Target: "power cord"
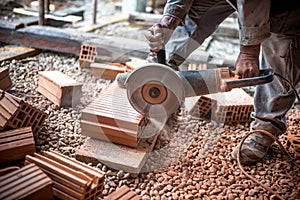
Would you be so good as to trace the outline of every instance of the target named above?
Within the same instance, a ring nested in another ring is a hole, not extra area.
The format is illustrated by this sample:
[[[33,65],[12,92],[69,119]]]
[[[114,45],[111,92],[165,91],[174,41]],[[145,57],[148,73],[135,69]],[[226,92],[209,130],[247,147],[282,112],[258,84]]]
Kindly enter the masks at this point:
[[[278,139],[274,135],[267,131],[263,130],[254,130],[250,132],[242,139],[242,140],[239,147],[237,157],[238,166],[242,172],[246,176],[254,182],[256,183],[272,194],[273,194],[273,199],[279,198],[278,199],[284,200],[280,195],[271,188],[268,186],[263,184],[255,178],[246,172],[243,168],[241,164],[240,158],[241,154],[242,145],[243,145],[245,140],[251,135],[255,133],[260,133],[264,135],[266,135],[271,138],[279,145],[280,149],[284,155],[288,160],[290,162],[295,166],[300,169],[300,167],[297,163],[292,160],[294,160],[291,156],[285,149]],[[290,85],[294,92],[296,97],[300,104],[300,98],[295,87],[290,83],[291,82],[281,75],[277,73],[275,73],[273,74],[287,82]]]

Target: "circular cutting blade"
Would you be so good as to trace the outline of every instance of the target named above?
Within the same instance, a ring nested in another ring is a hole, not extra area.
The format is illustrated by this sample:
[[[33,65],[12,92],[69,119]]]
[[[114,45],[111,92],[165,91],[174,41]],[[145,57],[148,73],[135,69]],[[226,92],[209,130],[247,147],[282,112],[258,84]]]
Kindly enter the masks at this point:
[[[184,99],[184,89],[182,81],[178,74],[174,70],[167,66],[161,64],[151,63],[152,64],[147,64],[133,71],[129,76],[126,81],[126,85],[128,98],[130,103],[138,112],[147,117],[151,119],[165,119],[169,117],[173,113],[177,110]]]

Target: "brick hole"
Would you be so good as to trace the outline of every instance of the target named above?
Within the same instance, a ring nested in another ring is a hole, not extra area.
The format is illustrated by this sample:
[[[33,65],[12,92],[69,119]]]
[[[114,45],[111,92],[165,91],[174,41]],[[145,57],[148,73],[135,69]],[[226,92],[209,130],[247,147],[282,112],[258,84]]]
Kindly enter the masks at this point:
[[[20,111],[17,116],[18,119],[22,120],[26,117],[26,113],[22,111]]]

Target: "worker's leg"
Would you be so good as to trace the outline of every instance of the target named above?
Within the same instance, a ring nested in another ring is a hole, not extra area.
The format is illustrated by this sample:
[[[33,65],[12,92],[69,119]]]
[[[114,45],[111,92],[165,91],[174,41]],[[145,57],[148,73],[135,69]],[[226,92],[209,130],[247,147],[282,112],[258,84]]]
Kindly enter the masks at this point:
[[[166,46],[166,50],[167,58],[168,63],[175,66],[179,66],[189,55],[203,43],[203,41],[213,33],[221,22],[225,19],[232,13],[236,10],[224,0],[213,0],[211,1],[194,1],[193,5],[187,16],[186,21],[184,26],[179,26],[175,31],[170,40]]]
[[[258,130],[265,130],[277,136],[278,136],[286,131],[285,115],[292,106],[295,100],[295,95],[291,87],[283,80],[277,77],[275,77],[274,81],[268,84],[260,85],[256,86],[255,97],[254,102],[255,108],[253,116],[255,120],[251,124],[251,129]],[[265,41],[262,46],[264,57],[267,62],[262,62],[262,68],[273,68],[275,72],[283,76],[291,82],[299,91],[300,87],[300,47],[295,36],[287,36],[279,34],[272,34],[270,38]],[[270,138],[259,133],[255,133],[246,139],[242,148],[241,161],[246,164],[250,164],[263,158],[266,154],[268,149],[274,141]],[[236,159],[238,147],[237,146],[231,155]]]

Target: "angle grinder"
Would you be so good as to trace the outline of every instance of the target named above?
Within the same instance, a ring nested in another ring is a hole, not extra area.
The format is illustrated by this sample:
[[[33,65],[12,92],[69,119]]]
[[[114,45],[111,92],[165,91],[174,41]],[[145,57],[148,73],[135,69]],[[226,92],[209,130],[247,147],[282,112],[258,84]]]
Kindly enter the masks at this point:
[[[126,88],[128,99],[133,108],[144,116],[151,119],[165,119],[171,116],[180,106],[186,97],[198,96],[203,95],[229,91],[234,88],[238,88],[268,83],[274,79],[274,73],[272,69],[266,69],[260,70],[260,75],[257,77],[238,79],[233,71],[226,67],[216,68],[217,69],[198,70],[176,71],[166,65],[157,63],[149,63],[138,68],[131,72],[118,74],[116,78],[117,82],[120,87]]]

